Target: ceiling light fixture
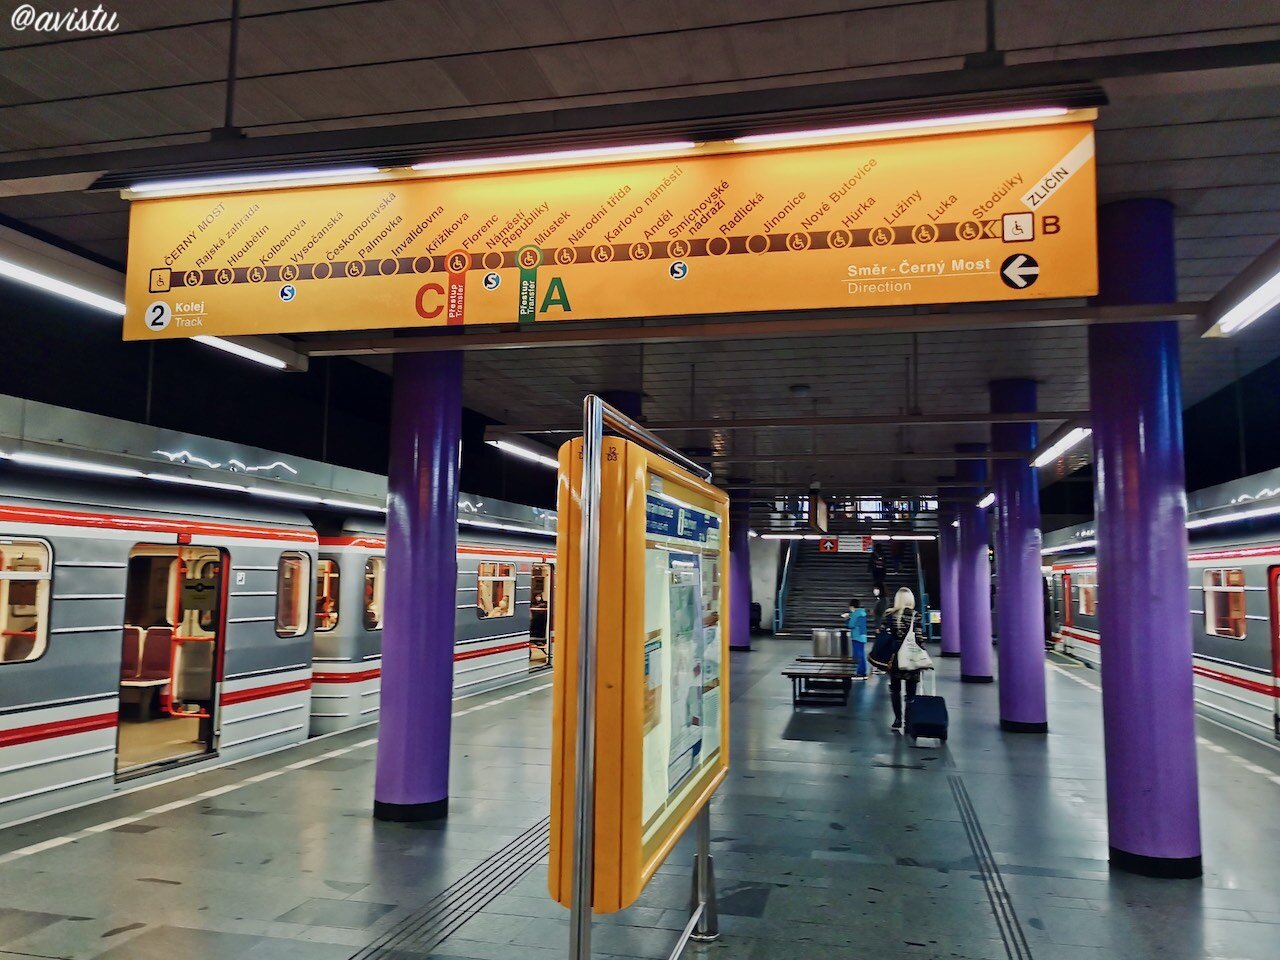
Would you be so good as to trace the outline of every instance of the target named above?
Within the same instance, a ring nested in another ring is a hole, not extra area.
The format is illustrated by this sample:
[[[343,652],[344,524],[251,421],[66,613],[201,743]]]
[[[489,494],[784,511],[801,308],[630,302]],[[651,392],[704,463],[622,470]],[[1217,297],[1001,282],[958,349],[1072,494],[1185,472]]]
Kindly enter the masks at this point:
[[[510,455],[554,469],[558,469],[559,465],[556,459],[507,441],[499,440],[490,440],[485,443]]]
[[[1041,555],[1047,555],[1078,550],[1090,549],[1096,547],[1096,540],[1092,539],[1087,539],[1054,547],[1042,548]]]
[[[944,133],[946,128],[965,125],[1014,123],[1021,121],[1064,116],[1071,111],[1063,107],[1036,107],[1011,110],[937,117],[864,123],[838,127],[798,131],[755,134],[735,138],[733,142],[740,145],[761,144],[786,144],[794,141],[839,139],[890,134],[907,131],[926,131],[934,129]]]
[[[694,141],[672,141],[663,143],[621,145],[482,157],[425,161],[413,165],[412,169],[421,172],[440,172],[464,169],[535,165],[555,165],[599,161],[622,161],[634,158],[638,159],[656,155],[685,152],[698,146]]]
[[[193,486],[243,494],[248,489],[242,485],[165,474],[149,473],[145,477],[150,480],[174,484]]]
[[[64,281],[4,259],[0,259],[0,275],[18,282],[95,308],[116,316],[123,316],[125,312],[125,304],[118,300],[95,293],[77,285]]]
[[[1217,326],[1222,335],[1230,335],[1246,327],[1269,312],[1280,304],[1280,269],[1252,290],[1233,306],[1225,311],[1217,321]]]
[[[247,491],[253,495],[295,502],[310,503],[314,504],[322,502],[322,498],[318,496],[283,490],[279,490],[262,487],[246,487]]]
[[[277,369],[284,370],[287,366],[285,361],[249,347],[235,341],[216,336],[206,335],[199,335],[192,338],[193,340],[245,359]]]
[[[337,508],[358,510],[371,512],[386,513],[388,509],[384,506],[379,506],[332,498],[322,498],[321,501],[324,505]]]
[[[996,501],[996,496],[994,492],[990,492],[980,500],[977,505],[979,509],[985,510],[993,506]]]
[[[1186,528],[1192,530],[1240,521],[1280,515],[1280,505],[1249,510],[1241,510],[1213,516],[1190,519],[1186,522]]]
[[[359,166],[341,168],[301,169],[256,173],[246,173],[200,178],[145,182],[130,186],[130,191],[143,197],[175,196],[216,192],[265,189],[290,185],[296,183],[310,186],[366,180],[382,172],[378,167]]]
[[[556,536],[556,530],[541,529],[491,521],[481,520],[468,517],[460,517],[458,522],[465,525],[489,529],[494,529],[546,536]]]
[[[1075,446],[1091,436],[1092,430],[1086,427],[1074,427],[1044,451],[1036,456],[1032,462],[1033,467],[1040,468],[1054,462]]]
[[[134,469],[27,452],[26,450],[3,455],[12,461],[25,465],[60,470],[66,470],[91,474],[124,478],[141,478],[145,475],[141,471]]]

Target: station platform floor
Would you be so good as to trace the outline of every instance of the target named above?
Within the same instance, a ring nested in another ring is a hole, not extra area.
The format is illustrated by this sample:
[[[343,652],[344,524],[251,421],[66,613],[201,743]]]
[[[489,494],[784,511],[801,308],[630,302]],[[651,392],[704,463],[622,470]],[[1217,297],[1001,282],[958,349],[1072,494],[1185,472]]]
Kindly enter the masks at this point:
[[[709,946],[690,946],[686,957],[765,959],[1101,960],[1114,957],[1177,960],[1274,960],[1280,948],[1280,750],[1205,722],[1199,724],[1205,875],[1201,881],[1152,880],[1108,871],[1098,674],[1055,657],[1049,669],[1050,735],[1003,734],[997,729],[996,687],[959,684],[955,661],[941,661],[940,687],[953,715],[948,749],[912,745],[890,730],[886,682],[856,683],[849,705],[794,711],[780,665],[804,649],[802,642],[758,638],[755,650],[732,657],[732,770],[712,807],[712,827],[722,938]],[[451,816],[442,824],[382,824],[371,819],[374,731],[351,731],[0,832],[0,960],[52,957],[113,960],[417,960],[422,957],[531,960],[566,958],[568,914],[546,895],[550,691],[546,675],[490,695],[456,702]],[[595,957],[666,958],[688,914],[691,851],[686,839],[632,909],[597,920]]]

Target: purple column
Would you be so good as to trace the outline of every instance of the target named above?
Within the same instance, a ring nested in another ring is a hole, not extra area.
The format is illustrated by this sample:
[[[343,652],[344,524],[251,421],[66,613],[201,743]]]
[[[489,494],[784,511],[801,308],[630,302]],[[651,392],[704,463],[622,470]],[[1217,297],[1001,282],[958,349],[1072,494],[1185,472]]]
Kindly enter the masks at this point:
[[[959,571],[958,566],[959,534],[958,519],[954,504],[940,503],[938,526],[939,564],[939,601],[942,620],[940,653],[944,657],[957,659],[960,655]],[[939,487],[940,500],[953,499],[956,493],[953,488]]]
[[[996,461],[993,468],[997,527],[995,536],[999,575],[996,600],[999,629],[1000,728],[1011,732],[1044,733],[1048,730],[1045,685],[1045,657],[1039,486],[1035,470],[1028,459]],[[990,384],[992,413],[1034,412],[1036,405],[1036,383],[1030,380],[1002,380]],[[1002,452],[1030,451],[1038,445],[1036,423],[993,423],[992,430],[993,449]]]
[[[388,491],[387,550],[381,706],[377,754],[374,813],[378,819],[403,821],[437,819],[447,814],[457,569],[457,512],[460,454],[463,357],[459,351],[396,355],[394,363]]]
[[[986,460],[965,459],[956,462],[958,490],[968,501],[958,507],[957,591],[960,626],[960,653],[961,681],[969,683],[989,683],[993,681],[992,656],[991,580],[989,547],[990,533],[987,511],[976,506],[976,501],[984,495],[986,480]],[[986,452],[986,444],[957,444],[956,451],[964,453]]]
[[[1098,569],[1098,613],[1102,646],[1102,692],[1111,865],[1148,876],[1195,878],[1202,874],[1188,585],[1186,517],[1178,331],[1175,321],[1090,326],[1088,340],[1093,438]],[[1100,302],[1115,305],[1176,300],[1172,206],[1164,200],[1129,200],[1106,205],[1099,210]]]
[[[729,560],[730,617],[729,632],[730,648],[736,650],[751,650],[750,624],[751,586],[749,543],[750,518],[749,514],[750,496],[748,491],[730,489],[730,495],[728,544],[730,553]]]

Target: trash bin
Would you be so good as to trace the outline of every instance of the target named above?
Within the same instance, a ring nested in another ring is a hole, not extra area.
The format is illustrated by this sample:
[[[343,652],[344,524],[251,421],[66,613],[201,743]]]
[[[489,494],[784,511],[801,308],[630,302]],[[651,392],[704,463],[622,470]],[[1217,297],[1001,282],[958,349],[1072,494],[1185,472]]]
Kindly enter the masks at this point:
[[[841,628],[813,628],[812,635],[813,656],[829,658],[850,658],[852,654],[849,630]]]

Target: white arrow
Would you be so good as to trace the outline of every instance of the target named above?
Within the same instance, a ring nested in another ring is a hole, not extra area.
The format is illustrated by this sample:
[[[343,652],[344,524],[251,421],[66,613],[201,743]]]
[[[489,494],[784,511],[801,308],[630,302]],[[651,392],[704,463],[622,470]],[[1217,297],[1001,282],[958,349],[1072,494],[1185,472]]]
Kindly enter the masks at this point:
[[[1031,281],[1026,278],[1038,276],[1039,266],[1033,263],[1028,264],[1028,258],[1024,255],[1019,255],[1007,265],[1003,273],[1010,283],[1019,288],[1025,288]]]

